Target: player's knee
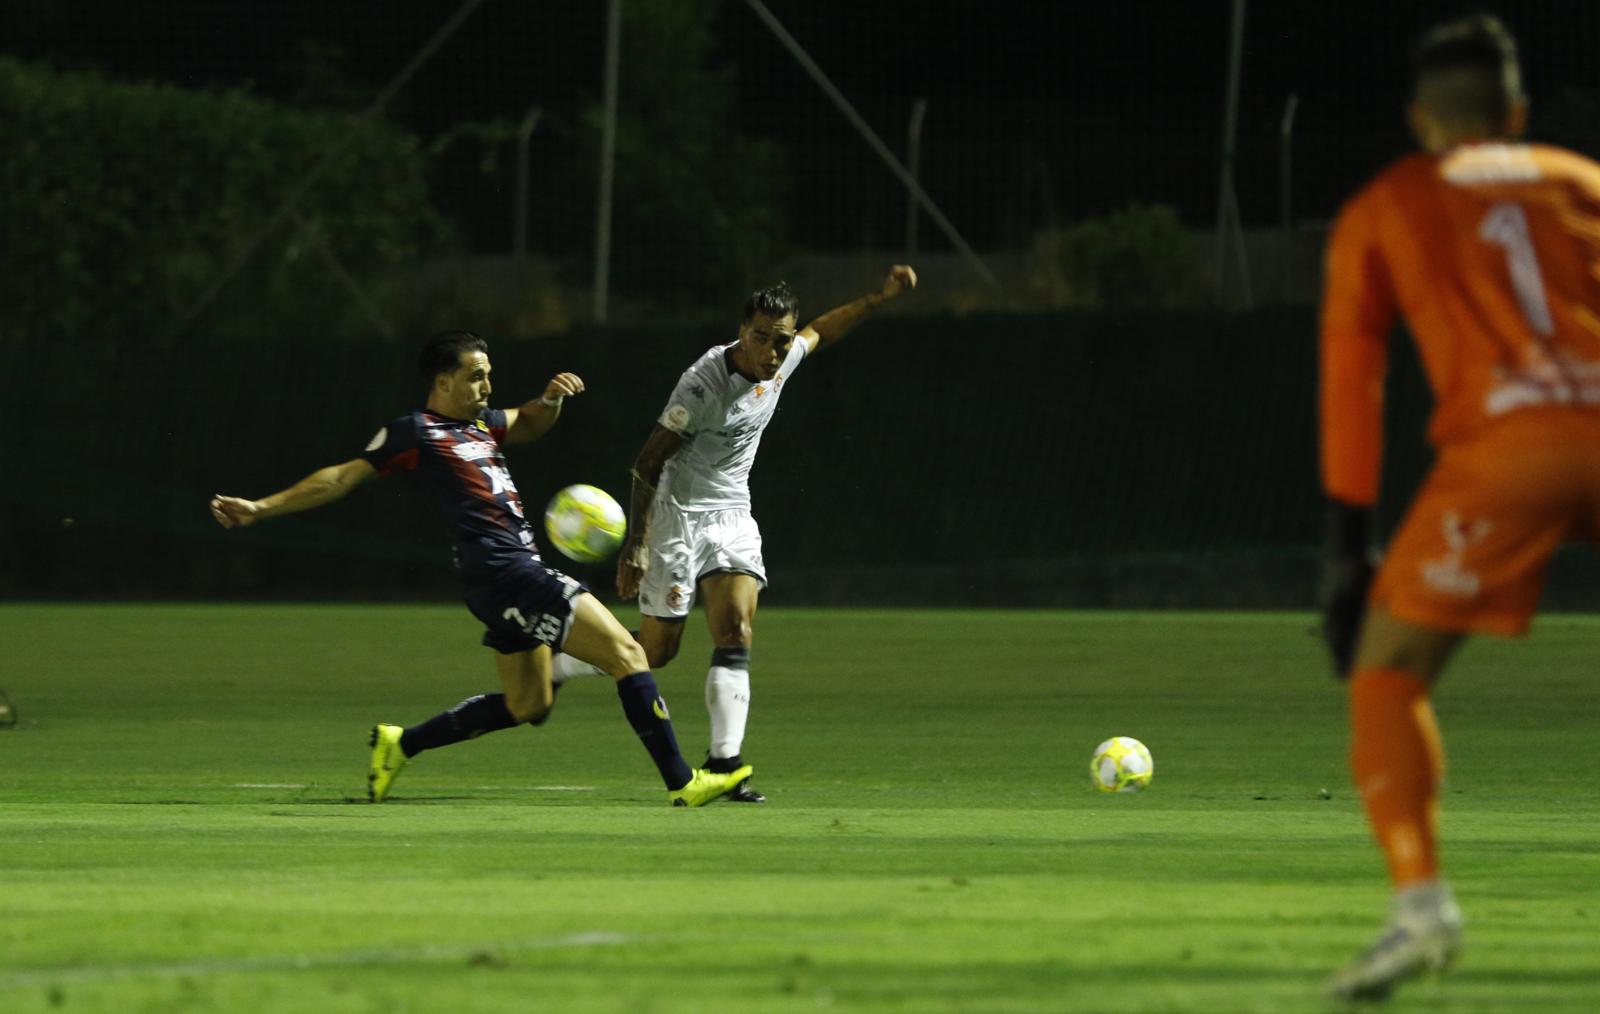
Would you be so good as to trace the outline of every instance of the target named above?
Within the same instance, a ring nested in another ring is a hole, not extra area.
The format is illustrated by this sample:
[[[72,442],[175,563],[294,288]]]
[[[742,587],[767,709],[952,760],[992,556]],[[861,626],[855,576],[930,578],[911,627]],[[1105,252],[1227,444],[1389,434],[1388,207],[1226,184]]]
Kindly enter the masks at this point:
[[[1393,619],[1386,614],[1372,613],[1364,625],[1358,642],[1355,665],[1357,669],[1379,668],[1404,671],[1413,674],[1431,685],[1436,680],[1461,640],[1461,634],[1423,629]]]
[[[1355,670],[1380,669],[1403,672],[1414,676],[1431,686],[1437,679],[1443,667],[1444,657],[1429,646],[1394,644],[1358,651],[1354,666]]]
[[[601,666],[612,676],[619,679],[651,667],[651,663],[644,648],[636,641],[629,637],[617,640],[611,647],[611,660],[609,665]]]
[[[506,706],[512,717],[519,723],[539,724],[547,717],[554,704],[554,689],[548,682],[525,689],[523,693],[507,697]]]
[[[667,628],[665,636],[657,636],[640,639],[650,668],[655,669],[666,666],[678,655],[681,642],[682,624],[675,624]]]
[[[535,727],[542,726],[546,721],[553,710],[553,699],[550,706],[543,711],[527,719],[525,724]]]
[[[753,624],[748,616],[729,616],[719,623],[713,633],[713,641],[718,648],[750,648],[753,640]]]
[[[653,645],[646,654],[648,665],[653,669],[662,668],[671,662],[678,653],[678,647],[674,644],[668,645]]]

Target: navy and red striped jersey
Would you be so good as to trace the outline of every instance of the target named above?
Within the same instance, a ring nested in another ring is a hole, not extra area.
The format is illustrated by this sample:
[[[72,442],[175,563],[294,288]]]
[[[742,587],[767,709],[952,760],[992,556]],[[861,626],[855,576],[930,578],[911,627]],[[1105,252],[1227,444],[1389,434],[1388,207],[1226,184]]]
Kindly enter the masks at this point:
[[[462,579],[470,583],[493,580],[511,565],[539,559],[532,528],[527,522],[520,495],[513,482],[501,449],[507,428],[506,411],[488,408],[473,420],[454,419],[421,409],[396,419],[378,431],[361,456],[382,475],[408,472],[450,526]]]

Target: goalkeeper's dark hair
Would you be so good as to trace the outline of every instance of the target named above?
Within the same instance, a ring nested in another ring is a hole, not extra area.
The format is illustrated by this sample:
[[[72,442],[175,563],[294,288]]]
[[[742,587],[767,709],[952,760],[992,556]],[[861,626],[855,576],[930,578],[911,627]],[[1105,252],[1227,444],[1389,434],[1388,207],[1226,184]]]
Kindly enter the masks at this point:
[[[744,305],[742,322],[747,323],[758,314],[778,319],[797,314],[798,300],[785,281],[781,281],[773,285],[753,292],[747,299]]]
[[[1511,104],[1524,98],[1516,42],[1505,24],[1491,14],[1479,13],[1440,24],[1423,34],[1413,53],[1414,83],[1413,99],[1449,126],[1498,134],[1504,126]]]
[[[474,351],[488,353],[488,343],[472,331],[458,330],[441,332],[430,336],[423,345],[418,360],[418,369],[424,380],[430,383],[441,373],[451,373],[459,368],[462,353]]]

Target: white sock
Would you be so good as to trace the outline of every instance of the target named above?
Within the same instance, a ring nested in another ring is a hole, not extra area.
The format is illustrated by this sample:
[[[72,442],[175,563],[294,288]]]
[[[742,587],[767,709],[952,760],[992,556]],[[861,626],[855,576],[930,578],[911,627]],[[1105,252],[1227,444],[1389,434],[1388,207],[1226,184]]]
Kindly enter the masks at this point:
[[[1450,887],[1441,880],[1435,879],[1414,884],[1396,893],[1394,897],[1396,919],[1400,922],[1445,922],[1460,926],[1461,914]]]
[[[573,677],[580,676],[602,676],[607,674],[595,666],[579,660],[572,656],[562,653],[555,653],[552,659],[552,682],[558,685]]]
[[[706,683],[706,702],[710,718],[711,739],[709,753],[712,758],[730,758],[739,755],[746,728],[750,699],[748,662],[738,669],[716,664],[710,668]]]

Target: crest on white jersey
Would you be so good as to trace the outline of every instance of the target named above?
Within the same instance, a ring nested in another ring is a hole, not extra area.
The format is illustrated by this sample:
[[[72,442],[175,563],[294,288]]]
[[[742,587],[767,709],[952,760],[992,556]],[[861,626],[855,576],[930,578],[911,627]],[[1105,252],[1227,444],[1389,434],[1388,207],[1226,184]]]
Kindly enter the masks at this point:
[[[690,410],[686,406],[679,404],[674,404],[667,409],[663,416],[663,421],[668,429],[681,433],[687,430],[691,420]]]

